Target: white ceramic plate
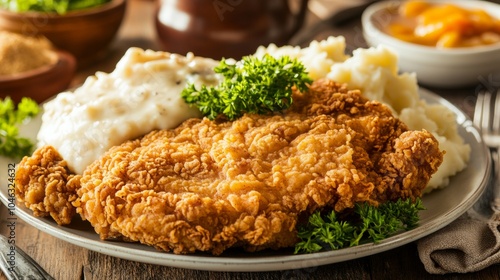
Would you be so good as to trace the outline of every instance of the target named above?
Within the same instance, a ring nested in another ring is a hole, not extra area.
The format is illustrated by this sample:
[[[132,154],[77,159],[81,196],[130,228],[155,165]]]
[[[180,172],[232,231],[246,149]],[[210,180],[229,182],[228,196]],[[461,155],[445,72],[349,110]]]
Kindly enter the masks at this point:
[[[227,251],[222,256],[212,256],[208,254],[178,255],[158,251],[149,246],[133,243],[102,241],[88,223],[76,219],[68,226],[58,226],[51,218],[40,218],[33,216],[31,211],[21,205],[17,205],[15,209],[16,215],[27,223],[40,230],[73,244],[101,253],[129,260],[160,265],[201,270],[224,271],[267,271],[305,268],[344,261],[378,253],[409,243],[436,231],[450,223],[468,210],[478,199],[486,187],[487,179],[491,169],[488,150],[484,144],[477,129],[473,126],[471,121],[461,111],[444,99],[423,89],[420,95],[430,103],[440,103],[451,109],[456,114],[460,133],[471,147],[472,153],[471,159],[467,168],[452,178],[449,186],[441,190],[436,191],[423,197],[423,202],[427,210],[421,211],[420,225],[416,228],[390,237],[377,244],[372,243],[344,249],[308,254],[294,255],[292,250],[269,251],[256,253],[246,253],[236,249]],[[0,158],[0,197],[3,203],[7,205],[8,164],[17,162],[4,158]],[[40,118],[34,120],[24,126],[22,133],[28,137],[35,137],[40,125]]]

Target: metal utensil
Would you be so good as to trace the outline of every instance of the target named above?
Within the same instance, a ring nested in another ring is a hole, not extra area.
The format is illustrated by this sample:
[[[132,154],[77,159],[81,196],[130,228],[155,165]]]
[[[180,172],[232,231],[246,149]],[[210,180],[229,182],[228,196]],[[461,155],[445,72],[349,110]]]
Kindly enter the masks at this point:
[[[49,275],[45,270],[23,251],[14,244],[13,239],[10,239],[0,234],[0,267],[6,277],[10,280],[32,279],[43,280],[53,280],[54,278]]]
[[[480,129],[484,142],[490,149],[493,163],[492,188],[489,188],[483,197],[489,197],[488,201],[482,201],[482,208],[480,204],[476,209],[481,214],[489,216],[493,219],[500,219],[500,91],[494,93],[486,91],[479,94],[476,103],[474,115],[474,124]],[[489,208],[485,207],[485,203],[488,203]]]

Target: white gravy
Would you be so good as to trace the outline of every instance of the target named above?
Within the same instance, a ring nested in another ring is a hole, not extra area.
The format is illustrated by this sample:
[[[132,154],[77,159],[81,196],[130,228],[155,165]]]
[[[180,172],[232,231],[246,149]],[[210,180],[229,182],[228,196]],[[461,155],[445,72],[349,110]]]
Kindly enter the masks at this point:
[[[71,92],[59,93],[56,98],[44,104],[41,129],[38,134],[39,145],[53,145],[68,163],[69,169],[80,175],[87,166],[97,159],[111,147],[143,135],[153,130],[174,128],[186,119],[201,116],[200,112],[185,103],[180,94],[187,82],[193,82],[198,86],[202,84],[215,85],[219,83],[220,77],[212,71],[219,62],[207,58],[195,57],[191,54],[185,56],[136,48],[130,48],[111,73],[98,72],[86,80],[83,85]]]

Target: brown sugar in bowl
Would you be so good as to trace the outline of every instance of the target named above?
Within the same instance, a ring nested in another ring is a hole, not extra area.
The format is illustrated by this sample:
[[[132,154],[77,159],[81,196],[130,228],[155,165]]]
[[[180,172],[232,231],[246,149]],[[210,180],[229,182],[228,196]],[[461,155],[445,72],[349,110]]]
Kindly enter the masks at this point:
[[[119,29],[125,14],[127,0],[111,0],[111,2],[96,7],[72,11],[62,15],[56,13],[38,12],[14,12],[3,9],[0,9],[0,30],[5,30],[31,36],[37,36],[42,35],[49,39],[57,49],[68,51],[76,57],[79,67],[90,65],[104,55]]]
[[[55,63],[17,74],[0,76],[0,98],[4,98],[8,96],[16,103],[20,101],[24,97],[29,97],[40,103],[61,92],[67,89],[70,84],[75,72],[76,66],[76,61],[73,55],[64,51],[55,51],[57,55],[57,59]]]

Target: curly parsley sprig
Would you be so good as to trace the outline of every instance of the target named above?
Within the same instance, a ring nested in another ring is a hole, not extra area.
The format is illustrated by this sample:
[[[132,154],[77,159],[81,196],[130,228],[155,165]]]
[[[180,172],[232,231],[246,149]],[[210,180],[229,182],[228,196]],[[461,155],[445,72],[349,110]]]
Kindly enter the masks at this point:
[[[37,103],[33,100],[29,98],[23,98],[16,107],[13,101],[8,97],[3,100],[0,100],[0,155],[15,158],[19,158],[31,153],[34,145],[29,138],[19,137],[19,132],[18,125],[22,123],[27,119],[35,116],[39,113],[40,109]]]
[[[355,246],[367,242],[372,242],[377,243],[399,231],[412,229],[418,225],[419,218],[418,214],[420,210],[425,210],[419,197],[414,203],[410,199],[384,203],[376,207],[365,203],[356,205],[352,216],[347,220],[339,220],[334,210],[325,215],[315,212],[310,217],[307,225],[299,229],[298,236],[301,241],[296,244],[295,249],[295,254],[300,253],[311,253],[326,249],[338,249]]]
[[[303,64],[298,61],[287,56],[276,58],[270,55],[265,55],[261,58],[246,55],[239,63],[229,63],[224,58],[214,70],[225,78],[218,86],[210,87],[203,85],[198,90],[193,83],[188,85],[181,94],[186,103],[195,105],[206,117],[213,120],[220,115],[225,115],[229,120],[233,120],[247,113],[265,114],[286,109],[292,104],[292,89],[294,85],[303,92],[312,81],[309,77]]]

